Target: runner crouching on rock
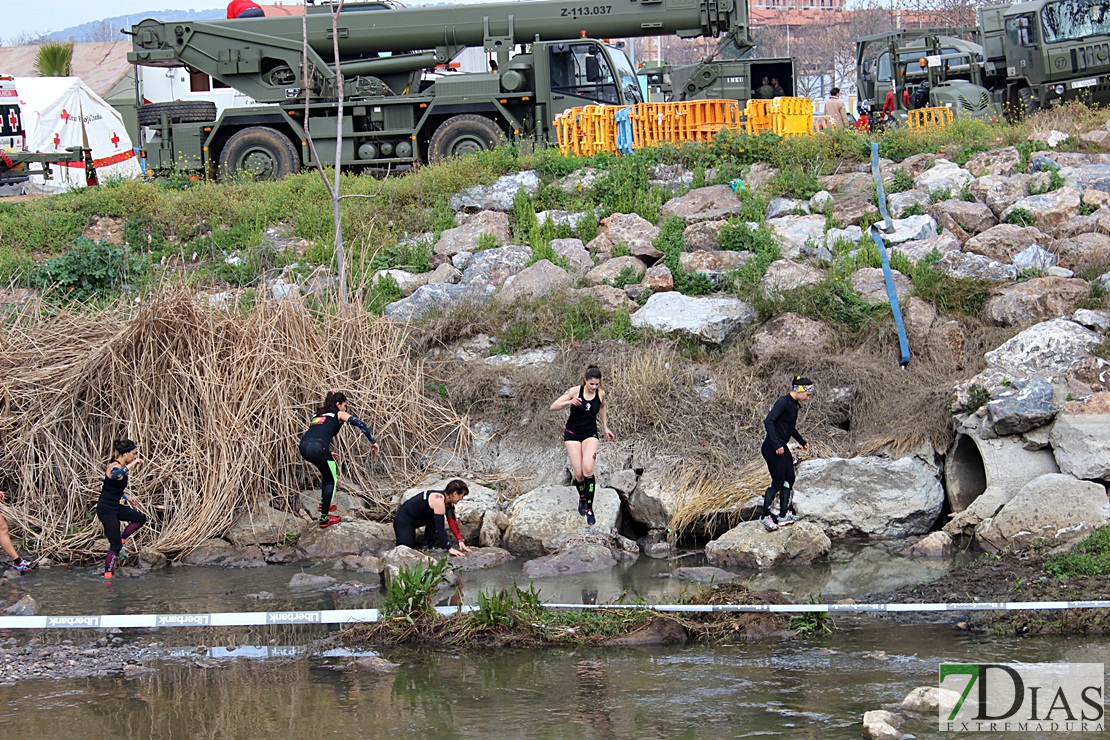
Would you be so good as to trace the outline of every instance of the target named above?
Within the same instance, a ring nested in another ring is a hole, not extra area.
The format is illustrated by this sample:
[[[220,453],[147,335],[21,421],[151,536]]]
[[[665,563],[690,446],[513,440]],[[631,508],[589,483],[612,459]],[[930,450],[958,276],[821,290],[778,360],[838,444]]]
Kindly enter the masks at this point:
[[[338,475],[335,453],[331,451],[331,442],[345,422],[361,431],[369,441],[373,454],[379,454],[380,448],[369,427],[361,420],[347,412],[347,398],[343,392],[330,392],[326,394],[323,405],[317,410],[299,444],[299,450],[303,458],[317,467],[322,476],[319,527],[324,528],[340,522],[342,517],[330,513],[337,508],[332,504],[334,490]]]
[[[109,542],[109,549],[105,559],[104,579],[112,579],[117,558],[121,556],[126,540],[148,521],[146,515],[126,504],[139,501],[125,492],[130,471],[144,462],[138,456],[136,443],[128,438],[112,443],[117,456],[107,465],[96,509],[97,516],[103,526]],[[121,531],[120,524],[124,520],[128,524]]]
[[[601,372],[596,364],[589,364],[580,385],[571,388],[551,404],[550,410],[570,409],[570,413],[563,435],[564,442],[574,474],[574,484],[579,494],[578,514],[586,516],[588,526],[596,523],[593,506],[596,483],[594,474],[599,443],[598,432],[598,418],[608,440],[615,441],[615,435],[608,426],[605,393],[601,388]]]
[[[456,519],[454,506],[469,494],[468,485],[460,479],[453,479],[447,483],[442,491],[428,490],[411,497],[400,506],[395,516],[394,527],[397,543],[417,550],[416,529],[424,526],[424,549],[435,547],[447,550],[449,555],[460,556],[471,551],[464,541]],[[448,526],[458,542],[458,549],[450,547],[447,530]]]
[[[788,446],[789,439],[793,437],[808,452],[809,444],[795,428],[801,403],[808,401],[814,390],[813,382],[808,378],[796,375],[792,380],[791,391],[777,400],[765,419],[766,438],[761,447],[761,453],[767,463],[772,483],[765,493],[760,521],[768,531],[777,530],[780,524],[789,526],[800,518],[790,512],[792,503],[795,474],[794,461]],[[772,513],[772,505],[777,495],[780,502],[780,514],[777,520]]]
[[[0,515],[0,547],[7,556],[11,558],[13,567],[18,571],[23,572],[29,571],[37,566],[36,562],[24,559],[19,554],[12,543],[10,538],[8,525],[3,515]],[[0,502],[5,501],[5,493],[0,490]]]

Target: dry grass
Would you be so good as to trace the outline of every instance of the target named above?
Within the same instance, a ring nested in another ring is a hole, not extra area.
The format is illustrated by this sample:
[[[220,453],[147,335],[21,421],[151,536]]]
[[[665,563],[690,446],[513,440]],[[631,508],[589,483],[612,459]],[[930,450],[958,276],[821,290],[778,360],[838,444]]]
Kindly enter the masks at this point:
[[[1100,107],[1090,107],[1081,101],[1073,101],[1064,105],[1040,110],[1014,126],[1015,133],[1019,133],[1023,139],[1032,134],[1043,133],[1054,130],[1060,131],[1070,136],[1078,136],[1092,130],[1103,128],[1107,122],[1107,109]]]
[[[328,389],[343,390],[352,397],[351,410],[366,420],[383,444],[382,459],[371,460],[361,435],[349,432],[337,438],[336,449],[345,455],[341,474],[355,481],[362,497],[384,512],[395,489],[419,473],[415,455],[435,446],[459,447],[466,442],[466,426],[454,412],[425,396],[422,364],[405,353],[406,337],[389,323],[355,309],[315,316],[297,302],[264,303],[245,315],[202,308],[183,292],[159,297],[138,307],[124,304],[100,311],[51,309],[35,303],[0,328],[0,480],[11,495],[3,511],[21,530],[27,548],[59,559],[89,556],[102,529],[94,516],[95,501],[114,438],[135,438],[148,464],[133,476],[132,487],[153,522],[138,535],[139,543],[171,554],[186,552],[204,540],[222,534],[239,514],[264,504],[296,510],[298,490],[320,485],[296,447],[313,407]]]

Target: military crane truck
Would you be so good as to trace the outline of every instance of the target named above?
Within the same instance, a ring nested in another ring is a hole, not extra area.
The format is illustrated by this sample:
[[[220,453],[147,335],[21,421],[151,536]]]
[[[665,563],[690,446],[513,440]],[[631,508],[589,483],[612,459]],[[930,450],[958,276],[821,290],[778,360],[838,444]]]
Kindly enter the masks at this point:
[[[738,100],[742,105],[752,98],[763,77],[779,79],[787,96],[795,95],[795,59],[790,57],[781,57],[726,59],[711,57],[693,64],[673,66],[663,65],[639,68],[638,74],[645,79],[649,90],[656,90],[665,102],[710,99]]]
[[[675,34],[685,37],[729,35],[739,51],[750,47],[747,5],[739,0],[538,0],[518,3],[490,3],[398,9],[381,2],[347,2],[338,14],[338,47],[343,89],[341,166],[378,169],[405,167],[420,162],[486,149],[504,140],[526,137],[554,141],[554,117],[568,108],[595,103],[622,105],[642,102],[636,74],[625,52],[601,39]],[[242,92],[264,105],[226,109],[218,118],[202,103],[169,103],[139,107],[140,122],[153,132],[144,143],[148,167],[158,170],[185,169],[224,179],[247,173],[258,178],[281,178],[307,164],[333,164],[339,112],[333,41],[332,7],[306,5],[307,40],[303,38],[301,17],[278,17],[201,22],[161,22],[147,19],[133,27],[129,62],[154,67],[188,66]],[[497,73],[448,73],[430,78],[424,73],[448,62],[467,47],[479,47],[497,55]],[[308,84],[302,71],[307,46]],[[315,143],[315,153],[306,145],[308,133]]]

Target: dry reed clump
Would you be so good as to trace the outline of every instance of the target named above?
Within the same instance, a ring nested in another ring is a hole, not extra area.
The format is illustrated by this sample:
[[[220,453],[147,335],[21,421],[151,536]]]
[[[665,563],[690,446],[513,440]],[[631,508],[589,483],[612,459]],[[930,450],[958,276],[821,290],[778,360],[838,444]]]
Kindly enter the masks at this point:
[[[461,447],[466,441],[466,425],[453,411],[425,396],[423,366],[405,353],[405,335],[388,322],[356,309],[315,316],[297,301],[267,302],[245,315],[202,308],[186,293],[162,295],[138,307],[122,304],[96,312],[30,306],[0,329],[0,479],[11,495],[3,510],[22,530],[27,548],[63,560],[89,556],[102,531],[93,511],[113,439],[135,438],[147,463],[132,477],[131,486],[152,522],[137,535],[140,544],[169,553],[182,553],[224,532],[239,514],[266,505],[296,511],[299,489],[319,486],[318,476],[299,456],[298,443],[313,409],[327,390],[344,390],[351,398],[351,410],[372,426],[382,445],[382,459],[373,461],[360,435],[348,432],[337,437],[335,447],[342,455],[341,475],[356,482],[363,498],[383,512],[389,509],[393,490],[418,472],[417,454],[433,446]]]

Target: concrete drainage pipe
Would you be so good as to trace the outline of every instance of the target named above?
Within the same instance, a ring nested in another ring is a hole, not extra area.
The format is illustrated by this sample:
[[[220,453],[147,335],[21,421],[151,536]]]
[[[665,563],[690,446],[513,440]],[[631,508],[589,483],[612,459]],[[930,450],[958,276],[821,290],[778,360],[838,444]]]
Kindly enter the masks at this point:
[[[1015,495],[1027,482],[1040,475],[1060,472],[1051,449],[1027,450],[1021,437],[1013,436],[984,440],[973,434],[958,434],[945,462],[946,494],[952,513],[963,512],[988,486],[1002,489],[1007,500]]]

